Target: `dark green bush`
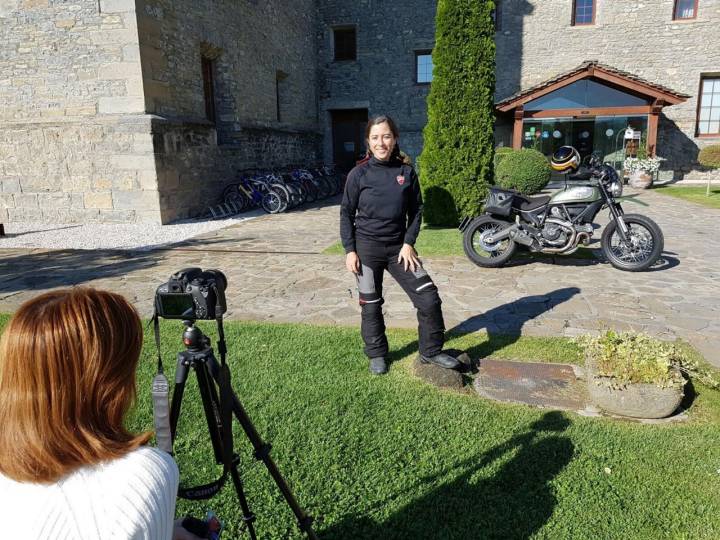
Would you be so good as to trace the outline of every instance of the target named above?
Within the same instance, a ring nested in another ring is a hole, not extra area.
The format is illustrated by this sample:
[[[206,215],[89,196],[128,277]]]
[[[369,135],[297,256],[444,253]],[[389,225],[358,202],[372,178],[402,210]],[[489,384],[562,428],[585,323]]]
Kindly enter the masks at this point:
[[[700,150],[698,157],[698,162],[704,167],[711,169],[715,169],[720,168],[720,143],[706,146]]]
[[[424,148],[418,162],[425,203],[424,216],[426,222],[433,225],[455,226],[459,216],[476,215],[479,211],[492,178],[494,137],[495,35],[491,14],[494,2],[471,0],[439,0],[437,10],[435,47],[433,51],[434,73],[428,100],[428,122],[424,131]]]
[[[542,189],[549,182],[552,170],[546,157],[539,151],[531,149],[522,149],[506,154],[502,159],[497,167],[495,179],[498,186],[508,189],[514,189],[528,195],[536,193]]]

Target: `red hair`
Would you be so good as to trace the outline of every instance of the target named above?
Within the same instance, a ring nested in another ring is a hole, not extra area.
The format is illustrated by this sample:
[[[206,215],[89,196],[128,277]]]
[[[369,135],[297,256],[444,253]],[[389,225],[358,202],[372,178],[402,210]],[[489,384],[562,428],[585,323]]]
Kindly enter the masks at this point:
[[[136,397],[135,373],[142,345],[142,326],[136,310],[121,295],[89,288],[74,288],[45,293],[23,304],[10,321],[0,341],[0,473],[19,482],[50,483],[83,466],[117,458],[147,442],[152,434],[133,435],[125,429],[124,420]]]

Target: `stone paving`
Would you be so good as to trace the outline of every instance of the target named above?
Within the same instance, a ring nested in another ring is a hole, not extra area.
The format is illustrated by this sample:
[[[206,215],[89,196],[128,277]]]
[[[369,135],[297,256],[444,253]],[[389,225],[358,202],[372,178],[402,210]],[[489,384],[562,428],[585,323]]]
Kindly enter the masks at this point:
[[[601,260],[582,260],[560,257],[518,261],[503,269],[479,269],[464,257],[426,258],[424,263],[440,288],[447,327],[466,332],[479,331],[506,334],[573,336],[605,327],[640,330],[664,338],[681,337],[691,342],[713,363],[720,366],[720,237],[715,229],[720,222],[720,211],[650,192],[640,192],[637,198],[650,206],[626,203],[626,211],[647,214],[659,223],[665,235],[664,262],[647,273],[620,272]],[[228,275],[229,318],[339,325],[359,325],[359,310],[353,276],[346,272],[342,256],[322,255],[322,250],[338,240],[338,207],[337,202],[277,216],[265,216],[154,251],[59,251],[16,249],[0,250],[0,311],[11,311],[28,298],[49,289],[82,283],[118,291],[131,299],[145,316],[150,316],[154,289],[176,270],[189,266],[220,269]],[[389,276],[386,280],[386,323],[392,327],[413,327],[417,324],[411,303]]]

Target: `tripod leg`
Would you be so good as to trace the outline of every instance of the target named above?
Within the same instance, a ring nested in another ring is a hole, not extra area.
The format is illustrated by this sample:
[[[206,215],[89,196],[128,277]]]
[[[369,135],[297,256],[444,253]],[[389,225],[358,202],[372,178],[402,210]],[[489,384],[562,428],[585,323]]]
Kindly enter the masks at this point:
[[[197,377],[200,394],[217,463],[224,463],[223,454],[224,450],[222,442],[222,429],[232,429],[232,425],[224,426],[220,414],[220,405],[217,391],[210,376],[206,362],[196,362],[194,366]],[[229,456],[230,466],[230,473],[242,512],[242,519],[252,540],[256,540],[256,533],[254,527],[255,516],[250,510],[238,469],[239,459],[237,455]]]
[[[188,376],[189,367],[192,363],[185,353],[178,354],[175,376],[175,385],[172,397],[170,413],[170,423],[172,439],[174,441],[175,439],[177,424],[179,417],[185,384]]]
[[[312,540],[317,540],[316,534],[312,528],[312,518],[305,513],[299,505],[281,473],[270,456],[271,445],[267,444],[261,439],[235,392],[233,390],[233,413],[245,432],[254,449],[254,455],[257,460],[262,460],[270,474],[283,495],[298,521],[299,528]],[[214,356],[210,355],[206,361],[210,373],[218,383],[219,366]]]

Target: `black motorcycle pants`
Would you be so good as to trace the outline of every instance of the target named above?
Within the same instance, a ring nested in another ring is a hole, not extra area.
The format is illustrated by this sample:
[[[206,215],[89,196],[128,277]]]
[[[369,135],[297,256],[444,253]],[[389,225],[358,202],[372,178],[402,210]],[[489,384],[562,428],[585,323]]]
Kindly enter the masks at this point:
[[[442,351],[444,340],[444,323],[438,289],[422,266],[413,271],[404,269],[404,263],[398,263],[398,255],[403,243],[395,243],[389,244],[356,238],[356,251],[360,260],[361,270],[357,276],[361,314],[361,334],[365,343],[364,352],[370,358],[387,356],[388,348],[382,306],[384,302],[382,290],[384,272],[386,269],[408,295],[417,311],[419,347],[419,352],[425,356],[434,356]]]

